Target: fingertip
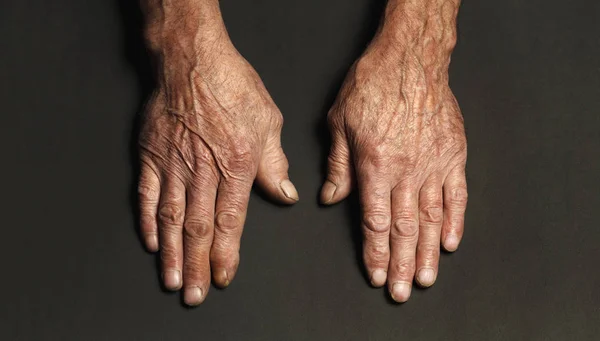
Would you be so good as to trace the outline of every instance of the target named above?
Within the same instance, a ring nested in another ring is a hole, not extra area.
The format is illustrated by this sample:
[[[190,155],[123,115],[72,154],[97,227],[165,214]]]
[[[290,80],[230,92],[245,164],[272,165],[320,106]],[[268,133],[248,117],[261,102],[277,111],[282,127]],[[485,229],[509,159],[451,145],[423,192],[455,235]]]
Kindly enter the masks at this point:
[[[165,288],[172,291],[176,291],[180,289],[181,289],[182,283],[181,272],[182,271],[170,269],[172,270],[165,270],[162,275]]]
[[[382,269],[377,269],[372,272],[370,277],[371,285],[374,287],[381,287],[385,285],[387,278],[387,271],[386,271]]]
[[[421,268],[418,272],[416,277],[416,281],[419,286],[426,288],[431,286],[435,283],[436,277],[436,273],[434,269],[432,268]]]
[[[231,280],[229,276],[230,271],[229,273],[226,269],[217,269],[213,271],[213,280],[216,285],[221,288],[225,288],[229,286],[231,282]]]
[[[351,186],[350,182],[346,183],[345,182],[339,183],[335,183],[330,180],[326,180],[322,187],[320,195],[320,200],[322,204],[327,205],[333,205],[338,203],[342,201],[349,195],[351,190]]]
[[[159,249],[159,245],[158,238],[156,234],[150,234],[145,237],[145,243],[146,247],[149,252],[157,252]]]
[[[298,202],[299,198],[298,192],[296,188],[293,184],[289,179],[285,179],[280,182],[280,186],[281,190],[286,198],[293,203]]]
[[[332,182],[328,180],[326,180],[322,187],[321,192],[321,202],[326,205],[334,204],[333,203],[334,197],[337,190],[337,186]]]
[[[456,235],[452,234],[448,234],[444,240],[442,244],[442,245],[446,251],[450,252],[454,252],[457,250],[460,243],[460,240]]]
[[[390,290],[390,294],[393,300],[399,303],[405,303],[410,298],[412,287],[410,283],[406,282],[396,282],[391,286]]]
[[[189,286],[184,289],[183,299],[184,297],[184,303],[189,306],[195,306],[199,305],[204,301],[205,297],[204,292],[200,287],[196,286]]]

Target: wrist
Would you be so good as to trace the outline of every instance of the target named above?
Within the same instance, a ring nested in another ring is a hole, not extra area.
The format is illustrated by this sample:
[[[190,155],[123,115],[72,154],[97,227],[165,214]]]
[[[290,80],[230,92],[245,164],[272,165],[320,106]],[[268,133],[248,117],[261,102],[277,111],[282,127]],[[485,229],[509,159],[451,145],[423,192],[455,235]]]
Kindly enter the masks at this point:
[[[389,45],[400,51],[405,51],[409,50],[425,57],[433,55],[445,55],[449,57],[456,43],[457,32],[456,27],[456,21],[460,0],[422,0],[418,1],[396,0],[389,0],[378,32],[375,41]]]
[[[398,69],[399,73],[405,68],[419,69],[425,77],[428,84],[438,83],[442,84],[447,82],[450,57],[456,43],[456,18],[460,0],[422,0],[418,1],[396,0],[389,0],[379,30],[363,56],[363,58],[380,63],[381,58],[386,59],[386,65]]]
[[[207,58],[232,45],[223,22],[217,0],[181,0],[174,4],[170,1],[164,1],[159,5],[146,6],[145,11],[146,16],[145,39],[151,53],[157,58],[176,60],[182,59],[192,63]]]

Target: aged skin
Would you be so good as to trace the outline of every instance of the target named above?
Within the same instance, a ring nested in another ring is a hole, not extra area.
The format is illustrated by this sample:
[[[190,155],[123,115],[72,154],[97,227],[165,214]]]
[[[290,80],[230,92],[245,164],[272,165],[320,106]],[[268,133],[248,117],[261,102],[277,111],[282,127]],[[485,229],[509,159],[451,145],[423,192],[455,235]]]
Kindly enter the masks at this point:
[[[142,5],[146,18],[146,39],[157,65],[157,88],[147,106],[140,142],[141,174],[139,184],[142,234],[149,250],[161,252],[162,272],[165,287],[172,290],[184,289],[184,301],[190,305],[200,304],[208,293],[211,277],[215,284],[226,287],[233,278],[239,263],[239,246],[251,187],[254,182],[279,202],[293,204],[299,195],[287,175],[288,163],[280,144],[282,117],[256,73],[229,41],[216,0],[143,0]],[[457,103],[448,85],[448,67],[456,39],[456,17],[460,0],[389,0],[380,28],[368,48],[352,68],[328,117],[332,138],[328,175],[321,192],[322,203],[333,204],[345,199],[356,183],[362,207],[364,242],[364,260],[372,284],[377,287],[387,285],[393,299],[404,303],[410,296],[413,280],[427,288],[437,279],[440,244],[448,251],[456,251],[462,235],[467,196],[465,175],[466,143],[462,117]]]
[[[448,251],[456,251],[462,235],[467,196],[465,175],[466,147],[463,119],[457,103],[448,85],[448,69],[451,54],[456,42],[456,19],[460,0],[390,0],[378,32],[362,56],[351,69],[335,103],[328,115],[332,139],[327,179],[322,188],[321,197],[322,203],[333,204],[346,198],[356,183],[362,207],[363,257],[372,285],[376,287],[387,285],[392,298],[399,303],[409,300],[413,279],[423,287],[431,286],[437,278],[440,244]]]
[[[224,27],[216,0],[179,1],[159,0],[142,1],[146,19],[146,38],[157,65],[157,88],[147,106],[140,140],[141,173],[139,183],[141,227],[146,246],[151,251],[161,251],[163,285],[170,290],[183,290],[184,302],[189,305],[197,305],[204,301],[210,287],[211,275],[215,284],[225,287],[233,280],[239,263],[240,241],[251,187],[254,182],[274,199],[282,203],[291,204],[298,200],[298,193],[288,178],[288,162],[279,142],[283,120],[281,114],[264,87],[258,75],[231,43]]]

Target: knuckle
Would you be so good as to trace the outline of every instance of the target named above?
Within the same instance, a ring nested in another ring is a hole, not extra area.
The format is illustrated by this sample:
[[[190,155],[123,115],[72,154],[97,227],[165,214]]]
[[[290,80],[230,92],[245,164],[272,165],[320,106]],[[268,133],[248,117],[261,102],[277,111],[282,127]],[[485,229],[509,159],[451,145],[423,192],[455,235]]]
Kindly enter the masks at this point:
[[[231,144],[231,155],[234,159],[242,161],[247,161],[252,159],[252,148],[248,142],[240,139]]]
[[[416,215],[412,213],[400,213],[395,219],[393,225],[393,230],[396,236],[403,238],[412,239],[418,237],[418,221]]]
[[[408,259],[403,259],[395,263],[393,266],[393,268],[400,278],[411,278],[414,276],[415,270],[415,264],[414,260]]]
[[[240,257],[239,252],[239,244],[232,243],[226,246],[218,244],[213,244],[210,255],[210,260],[211,264],[214,268],[218,268],[233,269],[233,274],[228,271],[228,275],[233,275],[235,272],[235,270],[238,266]]]
[[[426,261],[434,261],[438,259],[440,254],[440,249],[439,245],[435,245],[427,243],[428,244],[423,244],[418,247],[419,248],[418,252],[424,256]]]
[[[212,230],[212,224],[208,220],[198,219],[186,219],[183,227],[185,236],[190,238],[197,239],[206,239],[211,234]]]
[[[285,121],[283,115],[278,110],[274,113],[273,117],[273,121],[277,129],[281,129]]]
[[[389,247],[382,243],[373,243],[365,247],[365,256],[366,260],[374,261],[379,262],[386,260],[389,254]]]
[[[448,198],[449,204],[453,206],[466,206],[468,199],[468,193],[466,187],[463,186],[450,190],[450,198]]]
[[[229,232],[234,231],[241,228],[241,219],[239,215],[230,211],[220,211],[216,216],[216,225],[219,229],[221,231],[225,232]]]
[[[232,238],[225,238],[224,239],[222,235],[220,240],[216,240],[211,247],[210,260],[214,263],[226,267],[235,263],[239,258],[240,242]]]
[[[175,204],[171,203],[164,203],[160,208],[158,216],[162,224],[169,225],[180,225],[183,223],[184,211],[182,208]]]
[[[142,181],[138,184],[138,191],[139,197],[142,201],[147,202],[153,202],[157,201],[159,194],[159,192],[157,186],[151,185],[149,183]]]
[[[222,158],[221,163],[225,171],[235,174],[243,173],[248,171],[248,170],[252,169],[254,162],[254,154],[253,150],[248,143],[239,141],[232,143],[226,157]]]
[[[354,63],[353,67],[355,76],[357,82],[363,82],[367,80],[369,76],[371,76],[377,67],[370,58],[360,58]]]
[[[446,50],[451,51],[454,49],[457,43],[457,39],[458,37],[457,33],[453,30],[450,31],[444,42],[444,47],[445,45]]]
[[[443,209],[441,204],[433,204],[435,205],[426,206],[421,208],[419,217],[422,222],[428,224],[433,224],[438,225],[442,223],[443,217]]]
[[[366,229],[372,232],[378,233],[382,233],[389,232],[390,226],[390,216],[386,214],[380,213],[366,213],[363,218],[363,223]]]
[[[338,110],[334,108],[333,108],[329,110],[329,111],[326,118],[327,118],[327,122],[328,126],[332,129],[337,129],[341,126],[340,123],[340,115],[338,114]]]
[[[389,165],[389,156],[385,155],[387,154],[381,150],[382,148],[378,146],[371,147],[369,144],[363,144],[360,149],[362,152],[360,156],[360,160],[359,164],[361,169],[382,170],[386,170]]]
[[[380,152],[376,151],[371,151],[367,157],[368,163],[375,168],[383,168],[387,167],[388,163],[386,157],[383,156]]]

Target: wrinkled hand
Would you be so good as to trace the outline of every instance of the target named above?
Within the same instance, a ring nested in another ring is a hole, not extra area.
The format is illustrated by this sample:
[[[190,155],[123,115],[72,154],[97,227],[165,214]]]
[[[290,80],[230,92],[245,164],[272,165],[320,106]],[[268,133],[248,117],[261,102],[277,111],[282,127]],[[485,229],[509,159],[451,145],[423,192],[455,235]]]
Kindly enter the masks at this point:
[[[363,257],[372,285],[379,287],[387,282],[392,298],[400,303],[409,299],[414,275],[421,286],[430,286],[436,281],[441,243],[448,252],[456,250],[462,235],[467,196],[465,176],[466,142],[462,117],[456,101],[448,85],[447,69],[455,37],[428,40],[424,43],[417,41],[411,46],[399,44],[380,34],[350,71],[336,102],[328,115],[332,138],[327,180],[322,188],[321,199],[326,204],[338,203],[348,195],[353,184],[357,182],[362,212]]]
[[[178,290],[183,287],[185,302],[190,305],[200,304],[205,298],[210,286],[211,274],[215,284],[225,287],[233,280],[239,261],[240,240],[252,184],[255,180],[262,189],[280,202],[290,204],[298,201],[298,195],[287,174],[288,163],[280,144],[280,134],[283,122],[281,114],[264,87],[256,72],[239,54],[227,39],[220,39],[202,44],[210,48],[206,51],[189,51],[175,40],[159,52],[158,88],[147,106],[146,115],[139,142],[142,167],[139,182],[141,229],[147,248],[152,251],[160,251],[162,263],[162,278],[167,289]]]

